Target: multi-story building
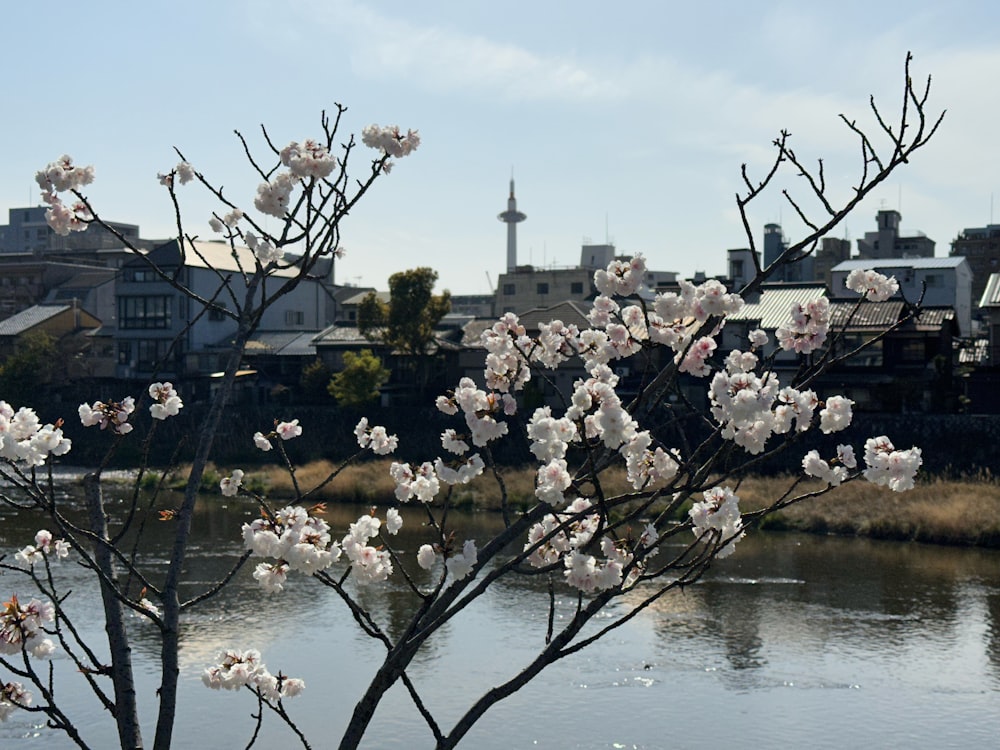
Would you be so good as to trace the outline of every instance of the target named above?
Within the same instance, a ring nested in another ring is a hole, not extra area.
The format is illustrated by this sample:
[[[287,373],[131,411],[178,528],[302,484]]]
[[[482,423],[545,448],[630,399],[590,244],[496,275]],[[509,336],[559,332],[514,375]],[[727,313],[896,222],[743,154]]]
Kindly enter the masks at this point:
[[[122,378],[147,377],[156,372],[165,377],[205,374],[218,370],[237,326],[233,319],[216,309],[205,312],[202,305],[175,287],[152,268],[151,263],[202,299],[211,300],[224,307],[232,307],[234,298],[242,302],[246,289],[242,269],[254,269],[254,257],[248,248],[237,247],[235,251],[222,242],[196,242],[194,252],[189,249],[182,259],[176,240],[153,249],[145,258],[136,258],[122,266],[115,290],[117,309],[113,323],[118,367],[117,375]],[[307,277],[291,292],[276,299],[264,313],[259,327],[260,331],[319,331],[332,322],[328,317],[328,291],[321,280]],[[297,274],[294,267],[272,270],[269,292],[279,283]]]
[[[0,253],[33,253],[37,255],[68,254],[76,255],[82,252],[121,248],[123,243],[114,233],[101,226],[93,224],[81,232],[72,232],[65,236],[57,234],[48,224],[45,217],[46,206],[8,209],[9,220],[7,225],[0,225]],[[134,246],[140,246],[138,225],[115,222],[106,222]]]
[[[872,269],[882,274],[894,276],[899,284],[901,297],[911,304],[921,300],[924,307],[953,308],[960,336],[971,335],[972,289],[972,273],[964,257],[911,257],[907,258],[890,258],[878,260],[858,259],[843,261],[832,269],[831,293],[836,297],[855,296],[846,288],[846,280],[851,271]]]
[[[977,311],[991,274],[1000,273],[1000,225],[991,224],[984,227],[974,228],[965,228],[952,243],[950,255],[965,257],[972,272],[972,295]]]
[[[901,215],[898,211],[884,209],[877,212],[877,231],[865,233],[864,237],[857,240],[858,257],[872,259],[909,258],[934,257],[935,242],[919,231],[909,235],[902,235],[900,228]]]

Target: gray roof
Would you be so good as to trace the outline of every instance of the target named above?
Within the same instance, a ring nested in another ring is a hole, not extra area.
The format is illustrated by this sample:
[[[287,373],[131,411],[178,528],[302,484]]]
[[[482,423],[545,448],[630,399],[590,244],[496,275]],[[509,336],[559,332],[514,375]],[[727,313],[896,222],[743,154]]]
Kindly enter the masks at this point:
[[[71,309],[71,305],[35,305],[12,316],[0,322],[0,336],[17,336],[63,312]]]
[[[967,262],[964,256],[951,256],[945,257],[888,258],[884,259],[855,259],[843,261],[833,267],[832,272],[852,271],[857,269],[866,270],[905,268],[922,269],[955,268],[962,264]]]
[[[726,316],[728,321],[756,321],[760,329],[773,330],[785,325],[789,322],[791,309],[795,303],[804,305],[826,296],[826,287],[821,284],[806,284],[800,285],[783,284],[771,286],[764,286],[758,302],[745,304],[741,310]]]

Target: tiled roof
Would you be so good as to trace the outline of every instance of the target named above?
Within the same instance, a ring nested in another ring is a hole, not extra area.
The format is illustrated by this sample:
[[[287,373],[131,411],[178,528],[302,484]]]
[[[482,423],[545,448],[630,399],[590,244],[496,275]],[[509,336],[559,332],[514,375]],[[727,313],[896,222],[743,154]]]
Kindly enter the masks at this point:
[[[17,336],[34,327],[65,311],[71,309],[71,305],[35,305],[14,315],[0,322],[0,336]]]
[[[892,300],[880,303],[861,301],[859,306],[858,301],[832,301],[830,307],[830,330],[837,330],[846,326],[846,330],[875,329],[883,329],[896,323],[899,319],[903,312],[904,303],[900,300]]]
[[[792,306],[797,303],[803,305],[826,296],[825,286],[818,284],[810,285],[787,285],[765,286],[758,302],[746,304],[740,311],[726,316],[728,321],[756,321],[759,327],[766,330],[774,330],[789,323]]]

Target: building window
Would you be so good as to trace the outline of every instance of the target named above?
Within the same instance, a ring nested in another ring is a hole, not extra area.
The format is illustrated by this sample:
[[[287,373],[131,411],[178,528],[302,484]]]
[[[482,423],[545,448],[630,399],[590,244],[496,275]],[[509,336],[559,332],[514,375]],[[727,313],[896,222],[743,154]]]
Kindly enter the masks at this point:
[[[542,282],[537,284],[536,289],[536,293],[540,295],[547,295],[549,292],[549,283]]]
[[[118,302],[118,327],[124,329],[165,329],[171,327],[171,297],[165,296],[151,296],[119,297]]]
[[[514,283],[504,283],[503,285],[502,292],[504,295],[511,296],[515,295],[516,291],[516,287]]]
[[[118,360],[120,364],[133,368],[138,371],[151,371],[158,368],[162,365],[170,350],[171,340],[161,339],[149,339],[147,340],[121,340],[118,345]]]
[[[127,282],[149,282],[156,281],[160,278],[152,268],[130,268],[123,271],[123,280]]]
[[[303,311],[295,310],[287,310],[285,313],[285,321],[286,325],[304,325],[304,315]]]
[[[940,288],[944,286],[944,279],[942,274],[929,274],[925,276],[925,282],[928,288]]]
[[[583,295],[583,282],[571,282],[571,294],[578,295]]]

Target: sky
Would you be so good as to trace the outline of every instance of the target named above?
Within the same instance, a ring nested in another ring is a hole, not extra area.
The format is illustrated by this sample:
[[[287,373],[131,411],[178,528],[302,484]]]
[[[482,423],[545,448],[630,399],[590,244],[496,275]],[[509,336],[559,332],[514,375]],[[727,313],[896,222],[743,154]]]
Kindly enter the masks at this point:
[[[233,132],[239,129],[258,147],[261,123],[279,145],[320,135],[320,112],[345,104],[344,134],[376,122],[420,130],[422,146],[376,185],[341,226],[346,257],[337,264],[337,282],[385,288],[391,272],[430,265],[453,294],[488,294],[506,266],[506,227],[496,218],[505,208],[512,173],[524,222],[518,225],[518,262],[542,266],[575,266],[583,243],[612,241],[621,254],[643,253],[651,270],[724,274],[727,248],[748,246],[735,201],[743,162],[752,176],[763,175],[773,158],[772,140],[785,128],[798,157],[811,163],[822,157],[832,197],[845,201],[860,170],[858,141],[839,119],[840,113],[871,129],[870,94],[891,118],[898,117],[906,52],[914,53],[911,71],[917,81],[933,76],[929,111],[948,110],[938,134],[849,217],[834,235],[853,240],[874,229],[879,208],[900,210],[904,232],[922,231],[935,240],[941,257],[961,229],[1000,221],[1000,92],[1000,46],[996,42],[1000,4],[978,1],[928,2],[674,2],[669,0],[545,2],[274,0],[7,3],[0,60],[4,74],[0,150],[0,224],[8,209],[38,204],[34,172],[64,153],[97,170],[87,194],[104,218],[138,224],[144,238],[168,238],[174,229],[173,208],[155,176],[177,163],[177,147],[196,168],[250,210],[257,184]],[[748,211],[758,246],[766,223],[778,222],[792,242],[804,234],[781,190],[804,199],[804,181],[789,170]],[[207,221],[215,205],[204,191],[188,184],[181,194],[186,231],[210,238]]]

